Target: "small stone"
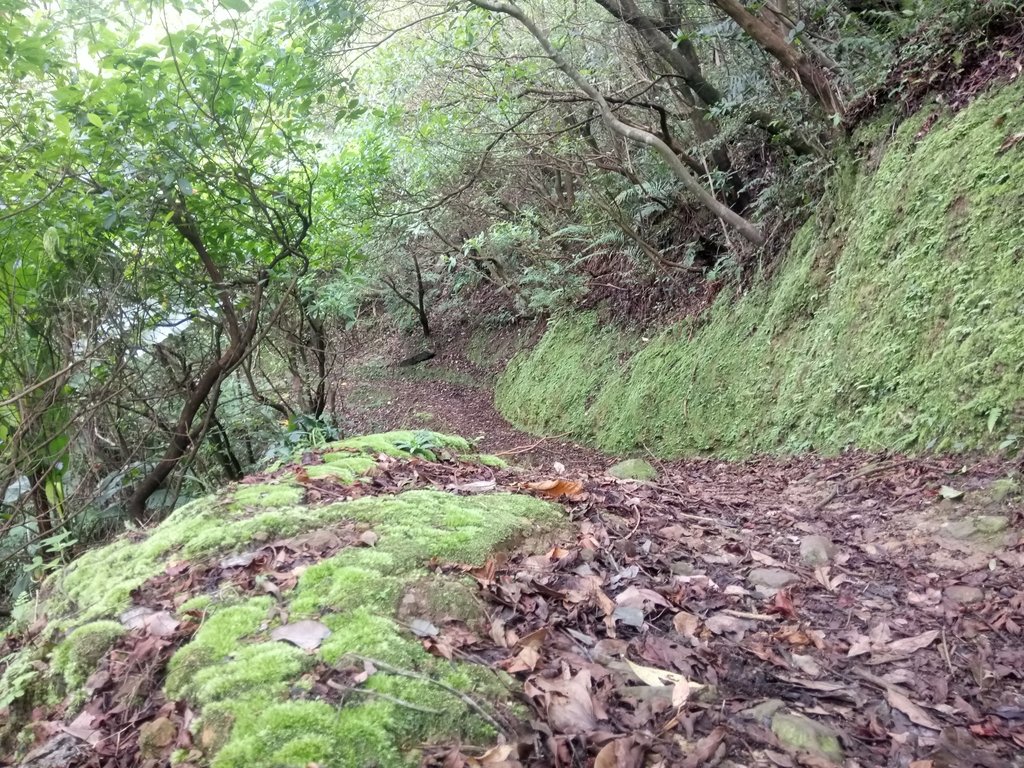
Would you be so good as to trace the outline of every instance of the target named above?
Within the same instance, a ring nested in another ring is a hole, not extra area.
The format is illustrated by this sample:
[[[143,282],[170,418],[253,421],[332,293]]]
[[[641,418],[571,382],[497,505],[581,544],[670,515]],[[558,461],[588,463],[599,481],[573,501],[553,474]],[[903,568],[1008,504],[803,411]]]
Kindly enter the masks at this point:
[[[646,481],[654,481],[658,476],[658,472],[648,461],[641,459],[628,459],[614,465],[607,470],[607,474],[618,479]]]
[[[979,602],[984,599],[984,593],[982,589],[975,587],[964,585],[956,585],[944,589],[944,596],[951,601],[960,604],[967,604]]]
[[[817,566],[827,564],[834,557],[835,547],[831,540],[821,535],[809,535],[802,537],[800,545],[800,556],[803,563],[810,566]]]
[[[774,715],[771,722],[772,731],[783,745],[793,751],[809,751],[826,757],[833,762],[841,764],[843,760],[843,751],[836,733],[829,728],[804,716],[779,712]]]
[[[756,568],[751,570],[747,577],[749,582],[756,586],[772,589],[780,589],[799,580],[799,576],[791,572],[778,568]]]
[[[1020,485],[1016,479],[1008,477],[998,479],[992,483],[987,492],[990,502],[997,505],[1002,503],[1015,496],[1020,494]]]
[[[974,520],[975,529],[980,533],[987,534],[995,534],[1001,532],[1007,528],[1009,524],[1009,520],[1006,516],[994,515],[977,516]]]
[[[964,520],[951,521],[944,526],[944,532],[948,535],[956,539],[966,539],[972,537],[976,531],[974,519],[966,519]]]
[[[141,754],[145,758],[159,758],[166,747],[173,743],[177,736],[178,729],[172,721],[166,717],[160,717],[141,726],[138,739]]]

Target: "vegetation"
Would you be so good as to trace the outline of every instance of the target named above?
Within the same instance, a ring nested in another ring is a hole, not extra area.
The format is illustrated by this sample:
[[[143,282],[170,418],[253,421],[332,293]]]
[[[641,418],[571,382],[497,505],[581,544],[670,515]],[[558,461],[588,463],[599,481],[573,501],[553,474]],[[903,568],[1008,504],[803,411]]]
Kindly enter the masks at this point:
[[[49,691],[75,693],[77,707],[83,703],[85,682],[125,628],[116,618],[130,605],[129,594],[183,556],[197,566],[259,542],[314,531],[342,521],[357,521],[376,534],[374,548],[347,548],[305,570],[282,604],[271,595],[242,598],[229,580],[189,596],[174,613],[178,620],[201,616],[199,631],[171,657],[167,669],[166,695],[188,701],[200,716],[198,728],[217,766],[344,765],[360,765],[372,759],[385,766],[415,765],[415,745],[447,738],[482,743],[494,738],[493,727],[465,704],[464,693],[503,692],[502,680],[486,669],[448,663],[429,655],[419,643],[406,637],[393,615],[404,593],[426,594],[433,616],[461,616],[477,610],[475,593],[464,594],[457,581],[430,579],[425,567],[435,559],[480,566],[498,545],[558,526],[561,517],[552,505],[530,497],[507,494],[461,497],[438,491],[420,490],[316,506],[276,489],[295,489],[296,473],[288,473],[263,486],[245,484],[183,506],[138,543],[118,542],[96,549],[47,581],[37,601],[18,618],[22,628],[44,615],[51,619],[45,632],[6,661],[0,684],[24,710],[44,703]],[[282,694],[318,663],[337,664],[356,654],[424,676],[418,680],[383,672],[375,676],[363,698],[339,711],[326,702],[302,699],[288,701]],[[409,459],[412,454],[397,447],[418,433],[392,433],[328,445],[326,455],[378,464],[369,456],[384,454]],[[314,655],[270,637],[284,617],[319,620],[331,631]],[[425,432],[436,451],[467,447],[461,439]],[[50,665],[30,663],[41,655]],[[426,675],[434,675],[444,685],[429,682]]]
[[[418,740],[494,732],[464,701],[389,677],[338,720],[320,699],[290,695],[292,682],[360,650],[440,674],[459,692],[482,683],[471,670],[439,666],[398,622],[395,603],[438,562],[483,563],[494,548],[555,517],[543,503],[501,493],[478,499],[452,487],[321,504],[304,503],[311,491],[359,494],[387,483],[388,460],[442,463],[454,455],[501,474],[507,465],[463,440],[415,427],[436,424],[433,405],[412,415],[406,431],[353,438],[354,411],[391,405],[381,381],[441,380],[445,389],[496,387],[497,406],[509,420],[541,434],[566,434],[614,453],[677,455],[870,449],[947,452],[1024,449],[1020,190],[1024,188],[1024,87],[1017,80],[1024,15],[1016,0],[474,0],[412,3],[340,0],[0,0],[0,640],[16,650],[0,658],[0,714],[23,723],[26,705],[79,707],[95,664],[135,637],[120,630],[134,594],[183,559],[200,568],[248,543],[330,528],[373,529],[381,542],[311,561],[279,595],[196,594],[173,611],[210,620],[154,666],[168,672],[167,693],[201,708],[214,765],[405,764]],[[323,621],[332,634],[312,656],[272,640],[279,611]],[[399,718],[407,693],[431,716]],[[660,470],[636,464],[623,477],[653,479]],[[462,364],[435,373],[447,353]],[[351,380],[370,390],[347,400]]]
[[[552,323],[539,345],[515,359],[498,385],[498,404],[508,418],[542,432],[571,432],[614,453],[645,447],[668,455],[707,453],[738,455],[767,451],[838,451],[848,446],[956,452],[979,448],[1019,450],[1024,388],[1020,385],[1024,347],[1019,331],[1024,285],[1018,262],[1024,227],[1016,213],[1024,180],[1024,158],[1001,149],[1006,139],[1024,132],[1020,106],[1024,90],[1017,85],[978,99],[957,115],[929,109],[902,123],[890,138],[891,116],[883,116],[853,137],[859,156],[845,157],[828,190],[830,217],[811,220],[800,229],[773,280],[737,296],[725,290],[706,317],[688,318],[642,341],[637,333],[601,327],[595,315],[565,316]],[[951,167],[971,169],[951,178]],[[873,156],[878,169],[862,167]]]

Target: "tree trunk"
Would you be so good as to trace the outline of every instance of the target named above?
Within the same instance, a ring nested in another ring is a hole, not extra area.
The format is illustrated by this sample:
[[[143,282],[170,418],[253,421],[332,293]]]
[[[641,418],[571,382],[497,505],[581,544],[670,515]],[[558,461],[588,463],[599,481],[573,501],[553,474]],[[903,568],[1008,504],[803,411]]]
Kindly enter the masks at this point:
[[[829,115],[845,113],[842,101],[829,77],[819,68],[779,34],[773,26],[752,13],[738,0],[712,0],[710,1],[736,22],[745,32],[750,37],[779,62],[788,72],[792,73],[807,92]]]

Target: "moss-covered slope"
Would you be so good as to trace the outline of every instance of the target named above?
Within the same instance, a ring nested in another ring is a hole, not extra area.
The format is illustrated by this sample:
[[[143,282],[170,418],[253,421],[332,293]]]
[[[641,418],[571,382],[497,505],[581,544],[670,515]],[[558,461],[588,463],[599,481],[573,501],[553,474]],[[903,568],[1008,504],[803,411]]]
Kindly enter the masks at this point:
[[[91,551],[49,580],[32,612],[7,633],[26,633],[16,652],[0,661],[0,707],[8,716],[6,744],[16,752],[20,727],[43,711],[70,722],[83,704],[112,706],[96,693],[124,671],[125,659],[151,657],[177,637],[165,665],[146,662],[146,687],[158,686],[148,700],[118,702],[139,709],[142,728],[118,737],[136,740],[140,757],[216,767],[395,766],[418,764],[417,745],[439,743],[492,744],[497,736],[487,702],[508,702],[508,680],[480,666],[448,662],[428,653],[407,626],[413,621],[474,620],[482,616],[472,584],[434,572],[438,563],[481,565],[495,549],[560,523],[558,508],[529,496],[504,493],[461,495],[429,488],[402,492],[380,474],[397,472],[417,455],[457,464],[460,474],[489,473],[464,440],[433,433],[389,433],[326,446],[317,464],[286,468],[257,483],[242,484],[179,509],[156,528]],[[273,639],[274,628],[306,620],[330,632],[313,651]],[[130,617],[162,607],[171,611],[161,622],[193,626],[184,636],[169,629],[154,639]],[[168,740],[161,731],[173,702],[182,702],[196,718],[177,724],[191,735]],[[225,560],[227,554],[253,552],[285,562],[284,570],[263,567],[250,581],[238,576],[249,565],[244,557]],[[32,731],[23,729],[21,750],[31,746]],[[358,684],[339,684],[362,671]],[[332,502],[328,491],[341,493],[346,499]]]
[[[743,295],[721,297],[710,317],[668,328],[648,342],[627,333],[600,326],[591,314],[555,319],[538,346],[514,359],[499,383],[496,403],[509,420],[536,431],[569,432],[616,453],[642,446],[666,456],[708,451],[732,456],[757,451],[838,450],[847,445],[914,450],[952,450],[1000,445],[1024,431],[1024,142],[1014,143],[1024,131],[1024,83],[988,93],[955,116],[929,109],[891,131],[885,120],[863,130],[854,143],[861,157],[836,170],[828,200],[798,234],[776,275]]]

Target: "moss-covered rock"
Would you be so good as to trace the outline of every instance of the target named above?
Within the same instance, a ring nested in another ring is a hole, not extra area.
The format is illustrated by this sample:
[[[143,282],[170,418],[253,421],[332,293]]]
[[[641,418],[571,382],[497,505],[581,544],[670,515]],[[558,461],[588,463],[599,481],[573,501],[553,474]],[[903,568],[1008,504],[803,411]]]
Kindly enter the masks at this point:
[[[116,621],[101,620],[82,625],[71,632],[64,641],[57,646],[53,654],[52,669],[61,676],[69,688],[82,686],[95,669],[97,664],[115,642],[125,631],[124,627]]]
[[[616,463],[607,470],[607,474],[613,477],[620,479],[646,481],[651,481],[657,478],[658,473],[654,466],[649,462],[643,459],[633,458]]]
[[[508,706],[510,680],[482,667],[448,662],[428,654],[406,627],[415,619],[475,621],[483,618],[474,582],[435,574],[427,567],[437,561],[480,565],[497,549],[556,528],[562,519],[557,507],[530,496],[499,493],[464,497],[433,489],[371,496],[320,506],[304,505],[304,487],[287,471],[265,482],[244,484],[180,508],[152,530],[89,552],[49,580],[40,602],[41,611],[52,618],[53,634],[67,632],[48,659],[45,644],[27,646],[7,665],[3,680],[25,701],[39,685],[61,696],[82,686],[106,651],[127,630],[115,619],[129,604],[132,591],[171,564],[186,560],[200,567],[260,541],[336,526],[374,532],[374,547],[351,546],[303,568],[294,589],[256,596],[242,594],[229,579],[217,586],[205,581],[201,593],[184,596],[176,615],[202,618],[194,636],[174,653],[167,666],[164,693],[171,699],[186,699],[197,714],[195,741],[210,765],[255,768],[302,768],[310,764],[341,766],[401,766],[418,764],[417,745],[439,741],[492,743],[496,735],[490,722],[467,704],[464,695]],[[415,456],[439,458],[471,449],[465,440],[433,433],[399,432],[333,443],[323,454],[323,463],[305,467],[306,474],[353,483],[373,471],[380,453],[398,459]],[[372,674],[335,701],[313,700],[314,680],[330,665],[365,665]],[[319,621],[331,631],[313,652],[271,639],[276,626],[301,619]],[[140,735],[146,754],[156,758],[171,749],[156,724]],[[73,706],[85,701],[83,692],[70,699]]]
[[[991,91],[952,116],[934,106],[902,124],[890,138],[889,121],[854,138],[882,157],[876,171],[851,154],[842,164],[817,215],[802,227],[773,275],[738,296],[725,291],[707,316],[680,322],[644,341],[631,332],[600,324],[595,315],[575,313],[552,321],[538,345],[513,360],[498,383],[496,401],[502,413],[518,424],[540,433],[570,433],[617,454],[644,447],[666,457],[707,452],[735,456],[764,451],[838,451],[849,445],[910,450],[993,448],[1024,428],[1021,314],[1024,280],[1018,257],[1024,247],[1024,152],[999,150],[1005,139],[1024,132],[1024,81]]]

